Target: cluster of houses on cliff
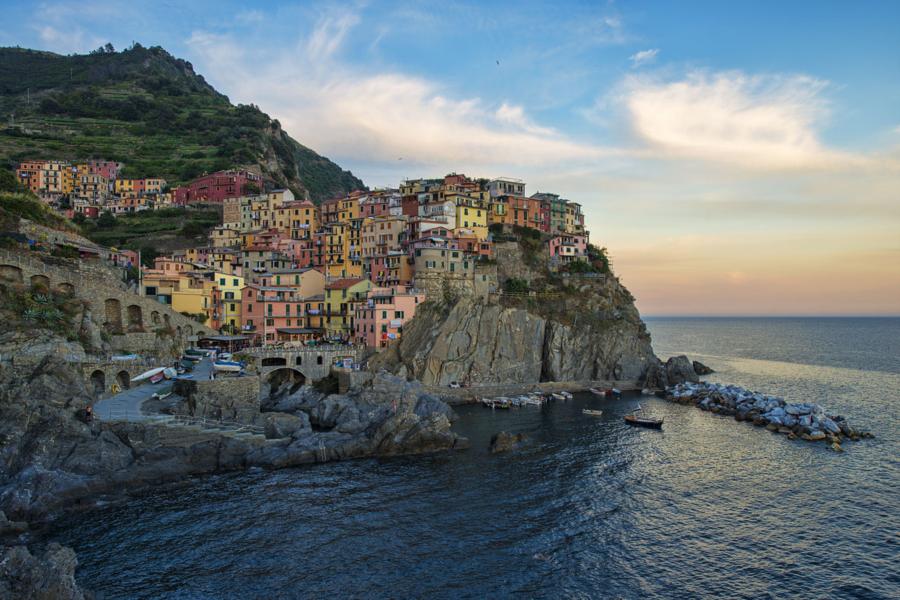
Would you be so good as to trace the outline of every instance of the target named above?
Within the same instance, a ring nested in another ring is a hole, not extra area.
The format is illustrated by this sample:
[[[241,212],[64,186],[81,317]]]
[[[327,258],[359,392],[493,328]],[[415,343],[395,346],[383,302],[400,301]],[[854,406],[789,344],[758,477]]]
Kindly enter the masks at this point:
[[[162,180],[129,180],[116,177],[121,165],[107,161],[89,162],[59,170],[60,162],[20,164],[19,179],[46,200],[54,193],[64,193],[77,200],[85,189],[73,173],[90,173],[110,195],[105,202],[130,201],[163,204],[216,204],[222,206],[222,223],[210,232],[207,244],[156,258],[152,268],[142,268],[141,292],[224,333],[245,336],[254,344],[301,343],[324,338],[382,348],[402,335],[403,328],[430,295],[467,294],[483,297],[499,292],[494,258],[494,242],[524,228],[541,240],[552,268],[568,268],[569,263],[587,260],[589,238],[580,205],[550,193],[525,194],[525,182],[514,179],[474,179],[455,172],[442,178],[406,180],[398,188],[358,191],[316,204],[285,189],[263,192],[260,176],[247,171],[227,171],[204,176],[170,192]],[[85,212],[86,205],[74,203],[70,209]],[[97,197],[90,206],[104,206]]]
[[[62,204],[69,218],[79,213],[88,218],[95,218],[106,211],[116,214],[130,213],[192,203],[221,203],[224,199],[258,192],[264,187],[260,175],[248,170],[238,169],[205,174],[185,185],[171,189],[167,181],[161,177],[129,178],[122,175],[124,165],[119,162],[102,159],[89,159],[80,161],[50,160],[32,160],[20,162],[15,170],[18,181],[36,195],[46,201]]]

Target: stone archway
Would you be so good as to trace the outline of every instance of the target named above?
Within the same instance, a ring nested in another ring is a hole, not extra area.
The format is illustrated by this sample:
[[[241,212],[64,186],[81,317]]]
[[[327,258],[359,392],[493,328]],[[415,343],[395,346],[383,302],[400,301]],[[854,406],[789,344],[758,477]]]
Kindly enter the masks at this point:
[[[104,301],[105,317],[105,321],[104,325],[108,332],[115,334],[122,334],[122,321],[121,304],[119,300],[114,298],[109,298]]]
[[[287,362],[285,358],[281,357],[267,357],[262,359],[261,364],[262,367],[267,367],[286,366]]]
[[[302,366],[303,362],[302,361],[302,355],[297,355],[295,359],[295,365],[298,366]]]
[[[50,281],[48,277],[40,274],[32,275],[30,279],[31,286],[35,291],[44,292],[49,292],[50,288]]]
[[[125,390],[130,388],[130,383],[131,377],[128,371],[122,370],[117,373],[116,377],[116,381],[120,389],[121,390]]]
[[[4,264],[0,266],[0,281],[8,283],[23,283],[23,276],[22,271],[19,267],[12,265]]]
[[[193,334],[193,329],[191,325],[186,325],[184,331],[186,336],[192,336]]]
[[[106,390],[106,377],[105,372],[99,369],[90,374],[90,380],[92,388],[95,397],[100,398]]]
[[[69,296],[74,295],[75,289],[74,285],[67,282],[62,282],[57,287],[57,291],[62,294]]]
[[[306,383],[306,377],[299,370],[288,367],[275,369],[265,376],[264,381],[269,387],[269,397],[274,399],[295,393],[298,389]]]
[[[159,312],[155,310],[151,312],[151,323],[154,325],[159,325],[161,320]]]
[[[143,332],[144,330],[143,324],[142,309],[139,305],[134,304],[127,306],[127,328],[128,332]]]

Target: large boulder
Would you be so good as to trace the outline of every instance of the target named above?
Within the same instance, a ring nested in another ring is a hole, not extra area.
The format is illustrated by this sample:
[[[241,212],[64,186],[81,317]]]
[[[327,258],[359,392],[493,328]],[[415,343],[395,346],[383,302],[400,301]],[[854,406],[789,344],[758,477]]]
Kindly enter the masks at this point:
[[[698,383],[700,379],[694,370],[693,365],[686,355],[679,355],[681,356],[670,357],[666,363],[666,372],[669,385],[687,382],[694,383]]]
[[[707,375],[714,373],[715,371],[701,362],[694,360],[692,363],[693,369],[696,374],[700,376]]]
[[[307,414],[301,412],[296,415],[284,413],[266,413],[264,417],[264,424],[265,436],[270,439],[290,438],[295,437],[301,433],[311,430],[309,418]]]
[[[523,433],[511,433],[506,431],[502,431],[492,436],[489,446],[491,453],[498,453],[507,452],[516,449],[523,441],[527,439],[527,435]]]

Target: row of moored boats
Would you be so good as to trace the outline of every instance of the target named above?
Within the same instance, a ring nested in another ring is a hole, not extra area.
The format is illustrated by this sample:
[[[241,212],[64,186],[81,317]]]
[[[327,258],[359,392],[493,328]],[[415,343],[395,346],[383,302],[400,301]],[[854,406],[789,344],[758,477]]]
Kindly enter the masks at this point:
[[[540,406],[552,400],[563,401],[572,399],[573,395],[565,390],[560,392],[541,393],[536,392],[512,397],[502,396],[491,398],[482,398],[480,401],[483,406],[494,409],[505,409],[529,406]],[[624,416],[625,422],[630,425],[655,429],[662,429],[663,418],[654,417],[645,413],[639,404],[635,410]],[[616,388],[603,389],[599,388],[590,388],[589,391],[596,396],[605,397],[621,397],[621,391]],[[582,414],[598,417],[603,415],[603,411],[595,409],[583,409]]]

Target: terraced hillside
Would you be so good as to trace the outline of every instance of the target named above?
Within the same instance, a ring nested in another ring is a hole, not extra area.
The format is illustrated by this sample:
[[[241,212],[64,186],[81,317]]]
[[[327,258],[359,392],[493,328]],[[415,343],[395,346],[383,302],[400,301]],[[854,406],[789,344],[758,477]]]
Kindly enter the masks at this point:
[[[126,162],[125,177],[161,176],[173,184],[184,182],[202,173],[238,166],[256,166],[272,185],[291,188],[299,198],[307,193],[314,202],[364,186],[363,182],[333,162],[294,140],[272,119],[253,105],[233,105],[193,70],[191,63],[174,57],[159,47],[146,48],[139,45],[125,51],[63,56],[47,52],[15,48],[0,48],[0,160],[5,168],[23,159],[101,157]]]

